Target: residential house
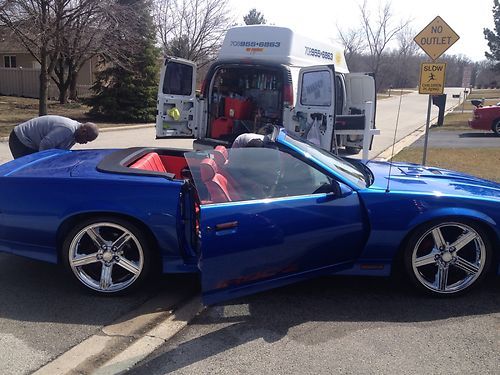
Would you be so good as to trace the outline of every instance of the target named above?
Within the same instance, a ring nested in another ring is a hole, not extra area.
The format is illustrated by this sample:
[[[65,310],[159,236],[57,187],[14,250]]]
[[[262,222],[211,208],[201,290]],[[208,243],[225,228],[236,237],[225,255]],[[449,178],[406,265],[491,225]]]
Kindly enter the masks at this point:
[[[0,95],[20,96],[37,98],[39,94],[39,80],[40,64],[26,49],[13,33],[9,29],[0,26]],[[89,94],[90,87],[93,83],[95,74],[97,70],[97,58],[85,63],[79,73],[77,86],[78,96],[85,96]],[[53,81],[49,85],[49,97],[53,98],[57,98],[58,94],[58,89]]]

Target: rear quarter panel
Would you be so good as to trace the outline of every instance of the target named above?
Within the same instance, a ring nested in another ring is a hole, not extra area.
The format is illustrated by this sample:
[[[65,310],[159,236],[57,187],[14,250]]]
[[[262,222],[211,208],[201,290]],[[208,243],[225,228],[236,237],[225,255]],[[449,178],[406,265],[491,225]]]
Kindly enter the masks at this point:
[[[100,179],[70,177],[66,178],[18,177],[0,177],[0,251],[8,252],[33,258],[53,262],[58,262],[58,230],[65,221],[79,214],[105,215],[114,214],[123,215],[138,220],[151,230],[158,244],[158,249],[163,257],[175,257],[179,255],[179,245],[177,231],[179,212],[179,199],[182,181],[170,181],[164,178],[115,175],[110,175]]]

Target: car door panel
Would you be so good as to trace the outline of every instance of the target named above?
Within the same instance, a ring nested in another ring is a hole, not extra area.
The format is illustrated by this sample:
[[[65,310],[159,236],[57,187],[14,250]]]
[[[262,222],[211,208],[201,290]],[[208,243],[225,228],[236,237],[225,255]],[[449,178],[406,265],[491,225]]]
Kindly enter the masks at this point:
[[[301,196],[201,206],[201,231],[202,253],[200,263],[204,299],[206,303],[212,303],[254,292],[255,287],[249,288],[252,284],[260,283],[259,291],[287,283],[282,278],[345,264],[356,258],[361,251],[365,238],[365,227],[357,193],[352,194],[332,199],[327,199],[328,194],[316,194]],[[230,222],[230,228],[217,229],[218,225],[227,226]]]

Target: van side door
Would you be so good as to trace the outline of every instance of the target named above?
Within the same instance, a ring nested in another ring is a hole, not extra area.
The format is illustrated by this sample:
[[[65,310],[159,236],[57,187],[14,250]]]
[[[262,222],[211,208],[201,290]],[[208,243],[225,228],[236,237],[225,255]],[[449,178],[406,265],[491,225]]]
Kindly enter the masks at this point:
[[[335,118],[335,72],[333,66],[313,66],[300,69],[295,114],[299,122],[300,134],[309,141],[328,151],[332,151],[334,143],[333,141]]]
[[[198,112],[199,104],[196,95],[196,64],[190,61],[174,58],[166,58],[164,65],[161,71],[158,95],[156,126],[156,138],[181,137],[192,137],[197,135],[197,129],[200,124],[201,117]]]

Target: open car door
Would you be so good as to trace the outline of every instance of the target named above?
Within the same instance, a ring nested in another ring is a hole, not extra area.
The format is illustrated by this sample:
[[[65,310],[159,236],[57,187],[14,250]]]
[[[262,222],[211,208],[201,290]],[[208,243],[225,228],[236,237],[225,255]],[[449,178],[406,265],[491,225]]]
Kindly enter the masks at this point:
[[[191,137],[196,136],[197,125],[199,124],[199,118],[196,91],[196,64],[190,61],[174,58],[167,58],[161,71],[160,81],[158,93],[158,101],[156,123],[156,138],[181,137]]]
[[[300,69],[299,76],[297,103],[295,109],[295,114],[299,122],[302,134],[304,138],[330,152],[334,147],[335,101],[335,72],[333,66],[313,66]]]
[[[199,264],[201,275],[203,300],[207,305],[257,292],[313,277],[349,268],[361,252],[366,235],[361,206],[356,191],[336,181],[326,174],[291,154],[275,148],[250,147],[229,149],[226,162],[216,150],[185,154],[189,165],[201,203],[199,212],[200,248],[201,253]]]

